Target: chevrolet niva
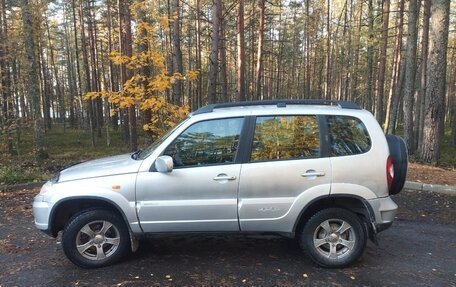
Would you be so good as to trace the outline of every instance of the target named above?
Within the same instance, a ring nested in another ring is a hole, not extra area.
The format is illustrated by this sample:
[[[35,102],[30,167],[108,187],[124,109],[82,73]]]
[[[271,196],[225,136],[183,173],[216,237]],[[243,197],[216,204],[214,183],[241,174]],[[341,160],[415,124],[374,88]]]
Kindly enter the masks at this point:
[[[36,227],[54,237],[62,230],[62,246],[67,257],[76,265],[87,268],[105,266],[116,262],[138,247],[138,238],[145,235],[188,233],[273,233],[297,239],[304,252],[318,265],[329,268],[344,267],[356,261],[362,255],[368,237],[376,243],[376,234],[392,225],[398,207],[390,197],[403,189],[407,170],[407,152],[403,139],[392,135],[385,135],[372,114],[351,102],[327,100],[271,100],[207,105],[192,113],[165,136],[143,150],[128,154],[93,160],[66,168],[45,184],[34,200],[33,207]]]

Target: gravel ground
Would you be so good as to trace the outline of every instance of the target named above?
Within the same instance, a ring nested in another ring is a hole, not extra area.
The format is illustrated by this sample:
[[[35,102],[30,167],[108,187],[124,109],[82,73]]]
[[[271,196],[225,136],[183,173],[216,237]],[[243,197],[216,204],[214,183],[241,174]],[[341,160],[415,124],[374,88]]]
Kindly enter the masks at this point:
[[[34,229],[31,207],[33,196],[39,191],[35,189],[0,193],[0,286],[348,286],[456,286],[456,197],[425,192],[405,191],[394,197],[400,208],[396,221],[391,228],[378,235],[379,246],[369,243],[361,260],[349,268],[328,270],[317,267],[302,254],[294,240],[273,236],[246,235],[218,236],[177,236],[142,240],[140,249],[120,264],[95,270],[80,269],[68,261],[64,256],[59,239],[51,238]]]

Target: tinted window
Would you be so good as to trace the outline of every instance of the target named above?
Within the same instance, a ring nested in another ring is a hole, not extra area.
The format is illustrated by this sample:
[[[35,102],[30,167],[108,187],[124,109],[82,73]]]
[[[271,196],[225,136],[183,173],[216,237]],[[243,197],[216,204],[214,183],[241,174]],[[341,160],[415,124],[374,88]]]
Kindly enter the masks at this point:
[[[286,159],[313,158],[320,156],[320,143],[318,129],[318,125],[316,116],[270,116],[268,117],[257,117],[251,155],[251,161],[260,161]]]
[[[242,118],[233,118],[231,119],[222,119],[199,122],[194,124],[188,128],[174,140],[172,144],[166,148],[164,154],[173,157],[174,167],[184,167],[204,165],[234,163],[243,120]]]
[[[327,118],[329,127],[330,143],[330,152],[332,156],[339,156],[360,154],[368,151],[371,146],[371,141],[365,125],[357,118],[345,116],[328,116]]]

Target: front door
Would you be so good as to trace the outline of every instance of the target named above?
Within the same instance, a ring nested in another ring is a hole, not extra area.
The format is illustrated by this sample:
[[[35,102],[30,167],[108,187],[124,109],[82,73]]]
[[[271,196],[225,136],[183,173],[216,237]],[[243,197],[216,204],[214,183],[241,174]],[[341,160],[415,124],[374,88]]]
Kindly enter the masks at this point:
[[[149,172],[142,172],[138,174],[137,183],[137,209],[139,221],[144,232],[217,231],[238,231],[239,227],[237,211],[237,196],[241,165],[236,158],[238,144],[243,123],[243,118],[228,118],[222,119],[201,121],[193,124],[177,137],[162,153],[173,157],[174,169],[171,173]]]

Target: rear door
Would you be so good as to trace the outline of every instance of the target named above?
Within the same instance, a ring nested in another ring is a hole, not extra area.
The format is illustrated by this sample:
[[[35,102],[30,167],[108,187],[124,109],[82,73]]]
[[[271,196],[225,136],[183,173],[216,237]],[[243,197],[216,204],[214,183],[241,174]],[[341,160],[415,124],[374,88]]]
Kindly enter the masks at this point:
[[[241,231],[288,231],[289,227],[293,225],[296,218],[287,215],[298,197],[307,197],[314,199],[314,194],[329,194],[331,181],[331,170],[329,157],[327,157],[323,148],[324,137],[319,133],[319,121],[323,127],[324,120],[315,115],[295,115],[291,116],[258,116],[252,125],[253,131],[250,153],[246,163],[242,164],[239,192],[239,216]]]

